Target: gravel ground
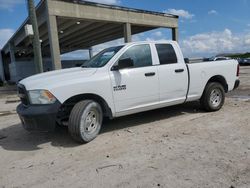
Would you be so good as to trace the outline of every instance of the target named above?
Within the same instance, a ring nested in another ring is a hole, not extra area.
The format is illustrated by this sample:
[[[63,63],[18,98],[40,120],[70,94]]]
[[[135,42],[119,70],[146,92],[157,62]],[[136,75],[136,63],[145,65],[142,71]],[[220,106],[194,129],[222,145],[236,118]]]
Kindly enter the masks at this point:
[[[101,135],[89,144],[79,145],[72,141],[66,130],[61,128],[54,133],[28,133],[21,126],[18,117],[13,110],[16,105],[15,96],[11,96],[12,102],[6,104],[6,96],[1,96],[0,103],[0,156],[0,187],[132,187],[171,187],[186,188],[191,187],[246,188],[250,187],[250,67],[241,68],[241,85],[239,89],[229,94],[222,110],[214,113],[206,113],[199,109],[199,104],[195,102],[183,105],[146,112],[121,118],[111,121],[105,121]]]

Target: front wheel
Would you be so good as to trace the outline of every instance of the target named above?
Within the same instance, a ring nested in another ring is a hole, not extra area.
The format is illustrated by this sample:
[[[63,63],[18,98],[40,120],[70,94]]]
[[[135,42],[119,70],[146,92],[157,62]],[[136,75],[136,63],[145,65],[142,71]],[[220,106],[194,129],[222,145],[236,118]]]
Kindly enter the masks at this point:
[[[216,111],[220,110],[224,103],[225,99],[225,91],[223,87],[220,83],[214,82],[210,82],[212,83],[208,83],[205,89],[201,99],[201,104],[204,109],[209,112]]]
[[[68,129],[73,139],[79,142],[84,143],[90,142],[92,140],[96,138],[100,131],[102,123],[103,118],[103,114],[101,106],[96,102],[92,100],[85,100],[77,103],[73,108],[70,114],[69,120],[69,124]]]

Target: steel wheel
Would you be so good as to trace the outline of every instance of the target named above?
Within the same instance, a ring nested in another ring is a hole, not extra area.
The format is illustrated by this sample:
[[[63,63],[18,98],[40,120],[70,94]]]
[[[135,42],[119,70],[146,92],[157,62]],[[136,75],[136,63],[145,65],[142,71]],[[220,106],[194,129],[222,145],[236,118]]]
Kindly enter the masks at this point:
[[[216,108],[221,104],[222,98],[222,93],[220,89],[216,88],[217,89],[213,89],[210,96],[210,102],[212,107]]]
[[[101,107],[97,102],[90,100],[85,100],[77,103],[72,110],[70,115],[69,122],[69,126],[68,128],[71,135],[75,140],[84,143],[89,142],[95,138],[96,138],[101,128],[103,116],[102,108]]]
[[[93,132],[95,132],[98,126],[99,120],[100,120],[99,113],[94,109],[90,109],[92,110],[88,112],[86,117],[83,115],[82,114],[81,121],[81,134],[93,134]]]
[[[216,82],[211,82],[206,85],[206,86],[202,96],[200,100],[202,106],[206,111],[210,112],[219,110],[223,106],[225,99],[225,91],[223,87],[220,83]]]

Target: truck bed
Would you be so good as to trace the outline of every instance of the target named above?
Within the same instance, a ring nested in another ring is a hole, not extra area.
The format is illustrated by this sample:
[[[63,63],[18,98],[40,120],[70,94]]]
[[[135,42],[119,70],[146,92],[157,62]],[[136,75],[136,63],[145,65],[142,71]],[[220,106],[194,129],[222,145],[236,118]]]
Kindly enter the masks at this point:
[[[211,58],[185,58],[184,61],[185,59],[185,63],[189,64],[196,63],[211,62],[216,62],[209,59]],[[231,61],[229,60],[221,60],[224,61]]]
[[[197,99],[201,96],[203,92],[207,82],[211,77],[215,76],[219,76],[227,81],[229,91],[233,89],[235,81],[236,74],[238,63],[236,60],[211,61],[205,61],[207,60],[200,61],[196,60],[186,63],[187,67],[188,65],[190,79],[190,83],[189,90],[187,98],[187,101],[191,101]]]

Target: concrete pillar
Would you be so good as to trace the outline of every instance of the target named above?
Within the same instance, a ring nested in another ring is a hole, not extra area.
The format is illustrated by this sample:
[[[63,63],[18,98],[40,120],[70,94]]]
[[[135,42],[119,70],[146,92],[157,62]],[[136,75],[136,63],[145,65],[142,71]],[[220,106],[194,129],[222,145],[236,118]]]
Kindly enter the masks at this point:
[[[93,56],[93,48],[91,46],[89,49],[89,58],[90,60]]]
[[[178,28],[172,28],[172,39],[173,41],[177,41],[178,43]]]
[[[124,26],[124,41],[125,43],[132,42],[132,38],[131,25],[130,23],[125,23]]]
[[[50,15],[48,14],[47,16],[48,32],[50,44],[50,49],[52,65],[53,69],[57,70],[62,68],[61,64],[60,53],[59,41],[58,36],[58,32],[56,16]]]
[[[10,55],[11,63],[15,63],[16,61],[14,49],[14,44],[10,43],[9,44],[9,49]]]
[[[3,61],[1,49],[0,52],[0,76],[2,81],[5,82],[5,78],[4,69]]]
[[[10,80],[13,82],[17,82],[18,80],[18,74],[15,55],[14,45],[13,43],[9,43],[9,47],[10,57],[11,63],[9,64],[10,76]]]

